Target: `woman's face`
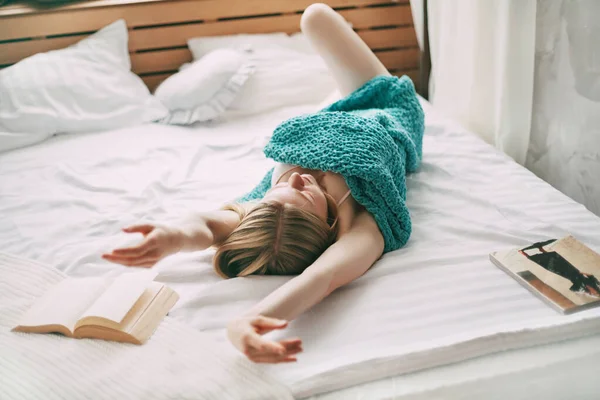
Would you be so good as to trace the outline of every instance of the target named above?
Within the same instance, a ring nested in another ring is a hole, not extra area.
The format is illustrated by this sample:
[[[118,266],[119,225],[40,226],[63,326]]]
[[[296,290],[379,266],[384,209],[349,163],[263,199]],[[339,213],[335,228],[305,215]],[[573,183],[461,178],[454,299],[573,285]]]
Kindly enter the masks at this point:
[[[263,202],[275,201],[284,204],[290,204],[299,207],[316,215],[326,222],[328,214],[327,202],[325,194],[313,176],[309,174],[301,175],[295,171],[290,177],[287,182],[282,182],[271,188],[263,198]]]

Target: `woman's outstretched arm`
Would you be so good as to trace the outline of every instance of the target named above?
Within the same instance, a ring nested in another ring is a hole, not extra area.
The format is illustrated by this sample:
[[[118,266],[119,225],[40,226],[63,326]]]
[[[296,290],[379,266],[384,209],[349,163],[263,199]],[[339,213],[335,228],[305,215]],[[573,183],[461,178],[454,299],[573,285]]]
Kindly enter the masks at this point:
[[[134,225],[123,229],[125,233],[140,233],[145,237],[138,243],[129,247],[115,249],[109,253],[103,254],[103,258],[111,262],[133,267],[151,267],[163,258],[181,251],[196,251],[203,250],[223,241],[238,226],[240,219],[239,215],[233,211],[223,210],[218,210],[210,212],[200,213],[189,217],[181,222],[168,225],[150,223]]]
[[[285,328],[288,322],[315,305],[336,289],[363,275],[381,256],[384,246],[384,241],[375,221],[370,214],[365,212],[356,217],[350,230],[331,246],[308,268],[300,275],[292,279],[272,293],[250,310],[242,317],[231,322],[228,327],[228,334],[232,343],[252,361],[274,363],[296,361],[295,355],[302,350],[301,339],[292,339],[275,342],[264,339],[261,335],[272,330]],[[308,7],[303,14],[300,27],[316,51],[324,60],[336,80],[340,95],[346,96],[374,77],[380,75],[389,75],[388,71],[343,18],[327,5],[318,3]]]
[[[288,320],[293,319],[307,310],[335,290],[361,276],[382,256],[384,245],[384,240],[374,219],[368,213],[364,212],[358,216],[351,229],[329,248],[309,267],[300,275],[283,285],[249,311],[249,315],[261,315]]]
[[[384,247],[384,241],[376,222],[370,214],[363,212],[356,218],[351,229],[329,248],[309,267],[300,275],[292,279],[280,287],[256,305],[240,318],[231,322],[228,328],[229,338],[235,346],[252,360],[258,362],[271,362],[294,361],[290,356],[296,353],[287,351],[289,342],[277,343],[264,339],[260,335],[274,329],[284,328],[286,324],[318,303],[335,290],[361,276],[381,257]],[[254,322],[263,317],[273,318],[265,325]],[[296,350],[302,343],[296,338],[293,342]],[[255,332],[261,326],[264,332]]]

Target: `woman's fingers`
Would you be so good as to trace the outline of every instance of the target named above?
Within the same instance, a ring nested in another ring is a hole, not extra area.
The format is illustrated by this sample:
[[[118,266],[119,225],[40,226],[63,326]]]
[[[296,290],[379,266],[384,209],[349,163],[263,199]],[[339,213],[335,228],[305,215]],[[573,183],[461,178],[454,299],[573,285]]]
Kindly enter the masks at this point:
[[[255,362],[264,363],[272,363],[293,362],[297,361],[296,354],[300,353],[303,350],[300,348],[293,348],[295,349],[290,349],[281,354],[278,353],[276,354],[260,351],[251,352],[247,355],[249,359]]]
[[[115,250],[111,253],[107,253],[102,256],[107,257],[115,259],[119,259],[125,261],[135,261],[140,259],[143,257],[153,257],[158,258],[161,256],[161,252],[157,248],[153,248],[147,250],[141,254],[123,254]]]
[[[157,263],[160,259],[156,254],[152,254],[155,252],[150,252],[145,256],[138,259],[131,263],[129,266],[136,267],[150,267]]]
[[[114,255],[120,255],[132,257],[140,256],[149,251],[153,244],[154,239],[150,237],[146,237],[142,242],[134,246],[112,250]],[[129,227],[123,228],[123,231],[127,233],[141,233],[145,235],[145,236],[152,232],[155,228],[153,225],[145,224],[140,225],[134,225]]]
[[[292,356],[300,353],[304,350],[301,348],[297,348],[293,349],[287,349],[285,353],[285,356]]]
[[[129,267],[136,268],[152,268],[156,263],[156,261],[152,261],[154,262],[149,262],[136,265],[128,265]]]
[[[111,253],[113,254],[103,254],[102,257],[107,260],[122,263],[134,263],[138,262],[143,259],[148,258],[151,256],[155,256],[150,252],[137,256],[122,255]]]
[[[151,231],[156,228],[152,225],[148,224],[138,224],[140,225],[135,225],[124,228],[123,229],[124,232],[129,233],[141,233],[145,235],[151,232]]]
[[[286,354],[295,354],[303,351],[302,345],[302,341],[300,339],[296,338],[294,339],[290,339],[279,341],[280,344],[285,347],[286,350]]]
[[[294,349],[288,352],[283,345],[274,342],[270,342],[263,339],[261,345],[253,345],[257,347],[251,347],[246,355],[252,361],[260,363],[271,363],[292,362],[296,361],[296,357],[294,355],[300,352],[300,349]]]
[[[123,248],[113,250],[113,254],[116,255],[132,257],[142,256],[143,255],[150,250],[151,246],[151,242],[148,240],[144,240],[144,241],[134,246]]]
[[[300,345],[301,347],[302,341],[300,338],[293,338],[291,339],[286,339],[279,342],[280,343],[285,346],[291,346]]]
[[[104,254],[103,253],[102,258],[106,260],[114,263],[123,264],[126,262],[127,262],[131,261],[131,258],[128,258],[117,256],[113,254]]]
[[[126,261],[121,264],[132,267],[144,267],[146,268],[151,267],[157,263],[158,259],[155,257],[145,257],[137,260],[127,261]]]
[[[137,257],[126,257],[117,255],[109,254],[104,254],[102,257],[107,260],[113,262],[128,266],[137,267],[146,267],[153,266],[160,258],[156,255],[151,252],[143,256]]]
[[[249,335],[247,343],[247,354],[250,355],[284,355],[286,351],[285,346],[273,341],[269,341],[257,334]]]
[[[129,257],[121,256],[109,253],[102,255],[102,258],[112,262],[119,262],[119,263],[133,260],[138,257]]]
[[[265,340],[265,339],[257,335],[257,337],[251,338],[247,348],[246,355],[249,359],[255,362],[275,363],[284,362],[291,362],[296,361],[295,355],[303,351],[300,339],[295,339],[285,340],[278,343]]]
[[[282,329],[288,326],[288,321],[262,316],[257,316],[252,321],[252,326],[257,330],[257,335],[252,337],[252,343],[253,347],[260,351],[262,345],[262,348],[278,354],[294,354],[302,351],[302,343],[301,339],[297,338],[288,339],[277,342],[274,342],[266,340],[260,335],[268,331],[276,329]]]
[[[298,338],[294,338],[278,341],[267,340],[261,335],[261,331],[268,331],[276,329],[282,329],[288,325],[288,321],[262,316],[256,316],[233,321],[228,327],[228,332],[230,339],[235,346],[246,355],[248,359],[260,363],[272,363],[293,362],[297,360],[295,355],[303,351],[302,346],[302,341]]]

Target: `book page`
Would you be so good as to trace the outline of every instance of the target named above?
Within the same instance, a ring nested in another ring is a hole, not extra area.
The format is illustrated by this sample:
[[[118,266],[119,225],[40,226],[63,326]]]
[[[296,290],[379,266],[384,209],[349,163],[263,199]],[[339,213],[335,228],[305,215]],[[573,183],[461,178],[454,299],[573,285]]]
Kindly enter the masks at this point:
[[[101,295],[97,299],[83,314],[80,318],[91,317],[101,317],[112,321],[116,323],[120,323],[157,275],[157,272],[147,270],[128,273],[117,276]]]
[[[136,338],[143,344],[153,333],[171,309],[179,299],[179,295],[167,286],[162,286],[155,296],[151,303],[147,307],[145,311],[135,323],[129,328],[128,332]]]
[[[122,321],[122,327],[124,332],[131,333],[132,327],[139,323],[140,319],[145,313],[154,311],[148,307],[157,299],[157,297],[164,285],[157,282],[151,282],[150,284]]]
[[[94,303],[111,281],[103,277],[90,277],[88,278],[67,278],[55,285],[46,293],[34,302],[33,306],[25,313],[19,322],[19,326],[25,326],[62,325],[68,328],[72,332],[77,321],[89,306]]]

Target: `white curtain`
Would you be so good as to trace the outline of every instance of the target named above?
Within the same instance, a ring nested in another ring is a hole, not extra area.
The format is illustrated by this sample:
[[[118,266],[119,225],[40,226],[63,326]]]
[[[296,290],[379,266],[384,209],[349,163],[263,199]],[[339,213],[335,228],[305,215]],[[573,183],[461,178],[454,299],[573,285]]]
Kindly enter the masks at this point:
[[[564,193],[600,216],[600,0],[428,0],[429,35],[432,64],[429,93],[432,104],[501,150]],[[422,0],[411,0],[419,44],[423,43]]]
[[[432,63],[430,83],[430,100],[432,104],[458,121],[467,128],[477,133],[485,140],[505,152],[520,164],[524,164],[529,143],[533,90],[535,42],[536,0],[429,0],[428,7],[430,47]]]
[[[537,175],[600,216],[600,0],[539,0],[537,14],[536,56],[533,109],[529,149],[525,166]]]
[[[424,5],[423,0],[410,0],[411,10],[413,19],[413,23],[415,30],[417,38],[418,44],[421,50],[423,50],[424,44],[423,39],[424,41],[423,32],[424,18],[423,14],[424,8],[423,10]]]

